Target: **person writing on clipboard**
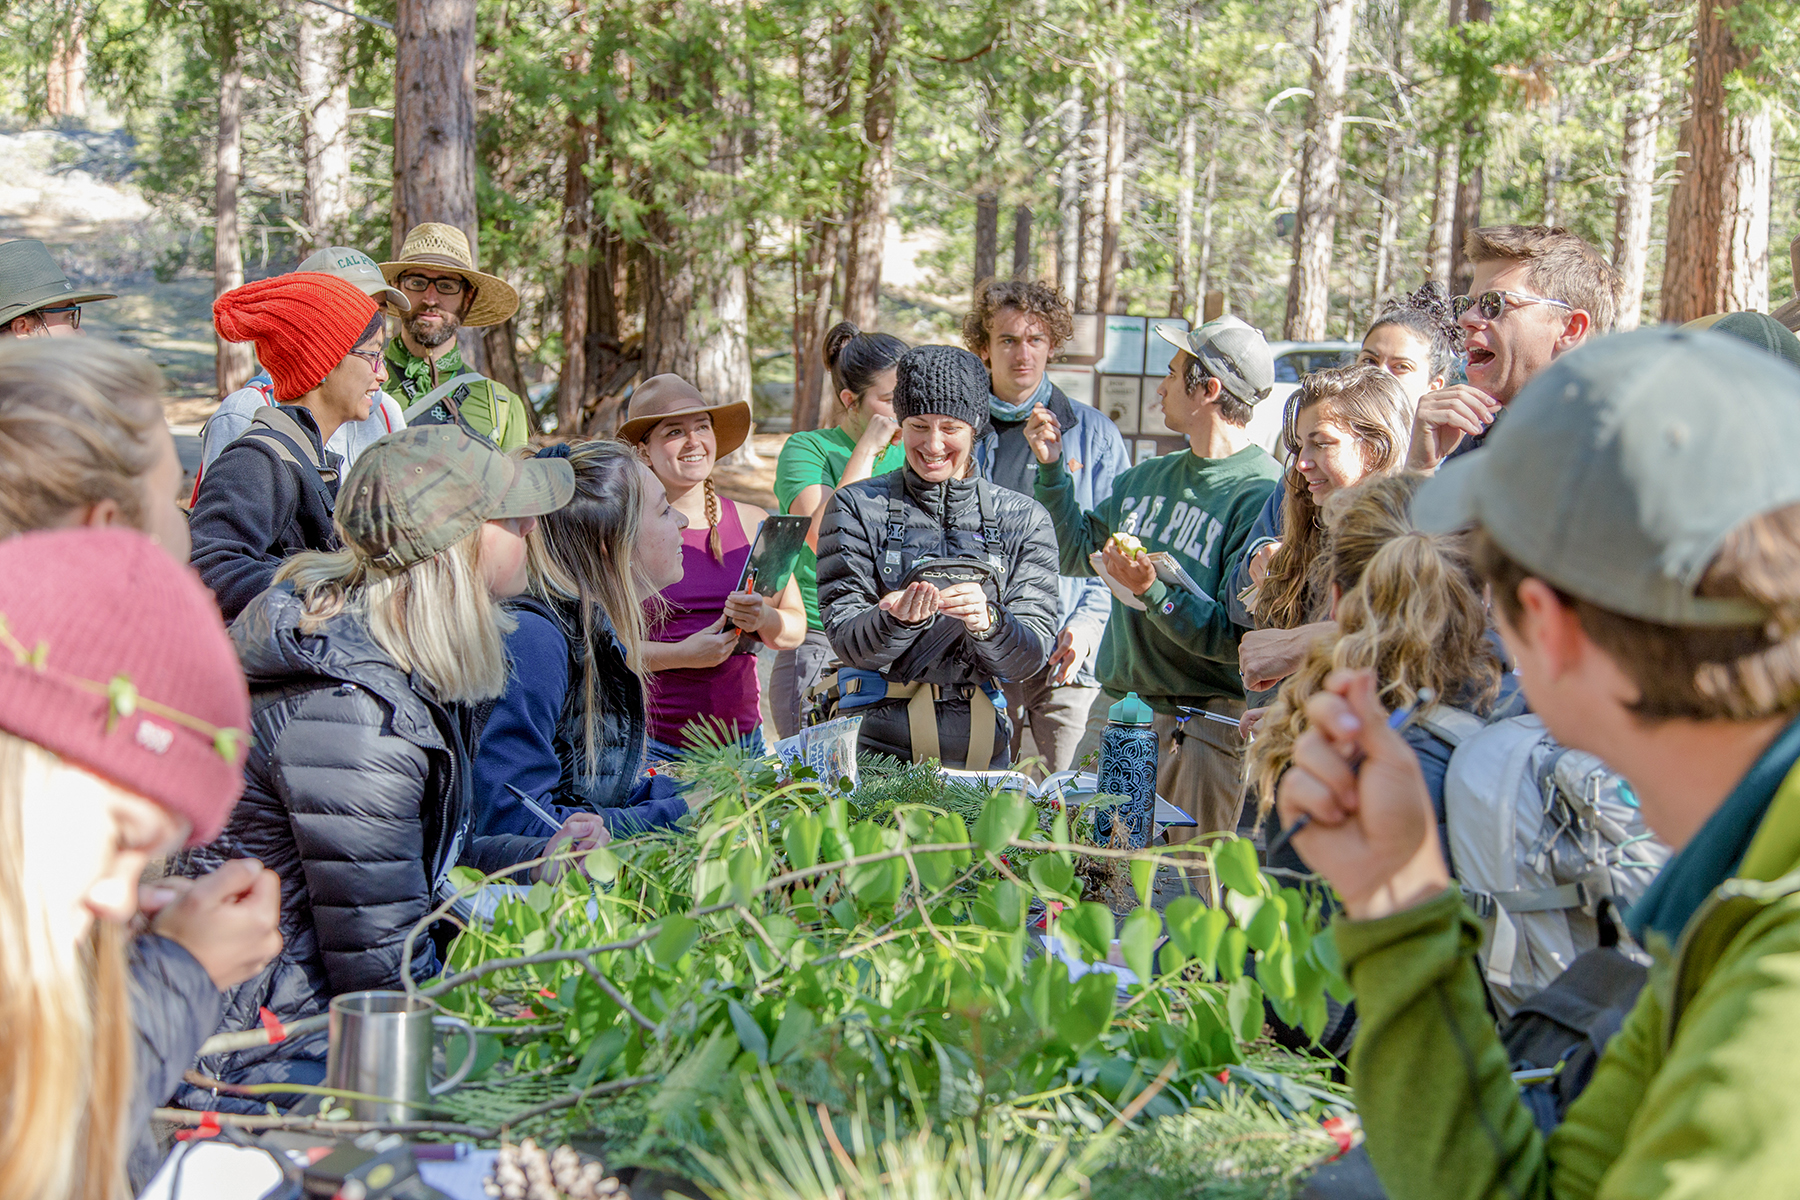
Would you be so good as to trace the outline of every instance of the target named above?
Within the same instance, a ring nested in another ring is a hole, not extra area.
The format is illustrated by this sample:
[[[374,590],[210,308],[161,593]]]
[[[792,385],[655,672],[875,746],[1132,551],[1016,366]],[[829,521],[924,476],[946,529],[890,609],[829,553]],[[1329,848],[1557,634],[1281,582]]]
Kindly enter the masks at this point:
[[[1056,551],[1049,519],[1038,502],[977,477],[972,470],[972,445],[988,421],[989,378],[979,358],[963,349],[936,345],[914,348],[899,359],[893,401],[906,456],[902,470],[839,488],[829,503],[819,537],[819,607],[826,633],[843,665],[832,687],[838,716],[862,715],[857,750],[978,770],[1010,765],[1010,731],[998,682],[1029,678],[1043,669],[1056,636],[1059,614]]]
[[[1187,332],[1158,329],[1178,350],[1158,391],[1167,426],[1188,436],[1190,449],[1148,460],[1116,476],[1110,498],[1084,512],[1062,460],[1062,433],[1049,413],[1033,414],[1025,433],[1040,464],[1033,491],[1053,519],[1064,574],[1103,575],[1114,592],[1113,610],[1099,649],[1096,672],[1109,699],[1094,705],[1075,760],[1098,748],[1110,702],[1135,691],[1154,711],[1160,750],[1157,792],[1198,821],[1197,828],[1171,832],[1172,839],[1235,829],[1242,795],[1242,742],[1233,725],[1244,711],[1244,690],[1238,667],[1238,630],[1223,601],[1223,585],[1260,511],[1279,480],[1282,468],[1245,431],[1255,405],[1269,394],[1274,375],[1272,355],[1261,333],[1237,318],[1224,317]]]

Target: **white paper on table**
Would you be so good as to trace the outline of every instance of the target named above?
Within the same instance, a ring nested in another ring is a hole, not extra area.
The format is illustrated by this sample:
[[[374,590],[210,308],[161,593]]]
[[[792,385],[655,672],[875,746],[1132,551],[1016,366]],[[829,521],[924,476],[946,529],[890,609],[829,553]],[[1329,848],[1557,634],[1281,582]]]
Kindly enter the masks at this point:
[[[1114,976],[1118,986],[1118,995],[1122,998],[1128,995],[1128,987],[1139,982],[1138,977],[1129,967],[1107,961],[1089,964],[1067,946],[1059,934],[1039,934],[1048,956],[1067,966],[1069,980],[1072,982],[1091,972],[1104,972]],[[1116,940],[1113,944],[1113,953],[1119,952]]]
[[[164,1162],[140,1196],[143,1200],[257,1200],[273,1191],[283,1182],[284,1172],[269,1150],[213,1141],[180,1143]],[[180,1174],[179,1192],[173,1191],[177,1166]]]

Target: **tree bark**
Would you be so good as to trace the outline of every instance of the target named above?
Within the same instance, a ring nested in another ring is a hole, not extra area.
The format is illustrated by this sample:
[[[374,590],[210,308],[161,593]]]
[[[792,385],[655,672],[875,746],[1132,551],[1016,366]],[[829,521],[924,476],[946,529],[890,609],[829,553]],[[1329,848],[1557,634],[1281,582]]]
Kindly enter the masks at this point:
[[[997,258],[999,197],[997,192],[990,189],[980,192],[976,197],[976,218],[974,236],[974,278],[977,286],[984,281],[994,278]]]
[[[1324,0],[1317,9],[1311,78],[1312,91],[1302,158],[1294,238],[1294,257],[1289,288],[1285,337],[1297,340],[1317,340],[1325,338],[1329,305],[1329,275],[1339,200],[1339,177],[1350,39],[1355,9],[1354,0]]]
[[[889,58],[898,34],[898,14],[891,0],[875,0],[870,9],[869,80],[864,102],[864,154],[852,210],[844,295],[845,318],[867,330],[877,325],[880,279],[894,158],[898,79]]]
[[[564,358],[558,384],[557,405],[558,431],[566,434],[576,427],[580,415],[589,402],[586,336],[589,325],[588,303],[590,290],[591,234],[589,220],[592,209],[591,187],[587,174],[588,154],[588,131],[577,114],[570,114],[567,123],[562,227],[564,270],[562,293],[562,331]]]
[[[824,340],[831,324],[833,289],[837,274],[842,217],[838,211],[819,213],[802,227],[804,240],[795,317],[795,394],[791,428],[795,431],[812,430],[835,424],[835,399],[827,397],[830,387],[829,372],[823,361]],[[831,26],[831,55],[823,81],[823,94],[817,99],[824,107],[833,142],[842,142],[849,132],[853,89],[851,75],[853,45],[844,18],[836,17]],[[800,49],[796,67],[803,81],[808,74],[805,48]]]
[[[307,229],[305,243],[309,250],[346,243],[350,236],[351,153],[349,131],[349,43],[353,17],[304,1],[298,5],[297,70],[301,104],[304,168],[303,219]]]
[[[87,114],[86,78],[87,70],[85,30],[77,16],[74,28],[58,32],[54,40],[46,70],[46,114],[53,119],[84,119]]]
[[[1199,242],[1198,268],[1194,302],[1196,307],[1194,322],[1197,326],[1206,320],[1206,306],[1211,284],[1211,270],[1214,247],[1213,229],[1216,182],[1217,151],[1216,144],[1209,150],[1208,162],[1203,181],[1204,195]]]
[[[1179,121],[1177,140],[1177,185],[1173,268],[1168,313],[1172,317],[1181,317],[1191,303],[1188,289],[1192,266],[1197,162],[1197,119],[1192,107],[1192,97],[1184,97],[1184,111]]]
[[[423,221],[443,222],[464,230],[479,264],[476,194],[475,0],[396,0],[393,239],[396,252],[409,229]]]
[[[1089,118],[1085,133],[1084,160],[1085,187],[1081,200],[1080,247],[1076,312],[1099,312],[1099,287],[1102,270],[1102,228],[1106,197],[1106,120]],[[1103,97],[1096,95],[1091,100],[1090,112],[1098,116]]]
[[[1474,267],[1466,258],[1464,250],[1468,233],[1480,226],[1484,183],[1484,168],[1481,162],[1468,163],[1459,152],[1450,254],[1450,291],[1452,295],[1466,294],[1472,282]],[[1491,0],[1451,0],[1451,24],[1492,22]],[[1464,124],[1463,132],[1464,144],[1474,144],[1479,130],[1472,120]]]
[[[1458,177],[1458,151],[1455,143],[1438,147],[1435,157],[1435,182],[1430,226],[1427,247],[1427,266],[1429,277],[1448,289],[1451,281],[1452,244],[1455,222],[1455,202]]]
[[[216,36],[215,58],[219,66],[218,130],[215,156],[214,299],[244,282],[238,207],[242,168],[242,70],[237,29],[229,13],[221,13]],[[215,384],[221,398],[242,386],[254,370],[254,350],[250,343],[231,343],[216,335]]]
[[[1371,312],[1376,312],[1392,285],[1395,252],[1398,240],[1401,212],[1409,186],[1409,162],[1402,147],[1391,146],[1384,173],[1377,233],[1377,248],[1371,292]]]
[[[532,433],[537,431],[539,425],[534,407],[529,402],[528,387],[517,356],[515,319],[510,317],[505,321],[479,331],[486,354],[488,375],[524,400]]]
[[[1121,264],[1120,241],[1123,211],[1124,160],[1126,134],[1125,63],[1121,57],[1107,62],[1106,115],[1106,146],[1103,219],[1097,299],[1098,312],[1107,313],[1122,311],[1118,289],[1118,278]]]
[[[1615,329],[1621,331],[1635,329],[1640,324],[1650,242],[1662,84],[1660,65],[1653,53],[1643,56],[1643,71],[1629,84],[1631,98],[1625,115],[1621,165],[1622,182],[1617,202],[1612,262],[1620,278],[1621,293]]]
[[[1739,0],[1721,0],[1700,6],[1690,63],[1692,102],[1679,139],[1683,170],[1672,197],[1662,296],[1662,320],[1681,323],[1709,313],[1764,309],[1768,299],[1768,230],[1773,151],[1772,119],[1766,110],[1731,111],[1726,86],[1730,74],[1753,67],[1758,52],[1737,44],[1724,20]]]
[[[1080,281],[1082,201],[1081,172],[1082,156],[1080,152],[1084,123],[1084,109],[1079,81],[1071,82],[1069,95],[1065,101],[1063,124],[1063,148],[1059,182],[1058,210],[1057,275],[1059,285],[1072,304],[1078,299]]]
[[[1035,273],[1031,261],[1031,239],[1034,216],[1030,207],[1023,204],[1015,205],[1012,238],[1012,279],[1019,281],[1029,280]]]

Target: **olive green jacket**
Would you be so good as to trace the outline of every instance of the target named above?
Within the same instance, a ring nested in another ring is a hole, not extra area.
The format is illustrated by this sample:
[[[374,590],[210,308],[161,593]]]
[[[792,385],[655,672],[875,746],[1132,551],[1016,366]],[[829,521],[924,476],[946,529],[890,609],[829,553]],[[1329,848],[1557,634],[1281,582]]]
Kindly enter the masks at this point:
[[[525,446],[531,431],[522,399],[499,383],[485,377],[457,389],[451,394],[464,421],[475,431],[491,439],[503,451]],[[385,356],[390,376],[388,391],[399,399],[403,408],[409,408],[436,387],[467,370],[456,346],[434,361],[412,355],[399,336],[390,338]]]
[[[1513,1197],[1523,1200],[1626,1200],[1698,1197],[1744,1200],[1800,1195],[1800,765],[1787,772],[1735,877],[1720,885],[1688,923],[1674,949],[1653,936],[1650,981],[1563,1123],[1546,1141],[1521,1103],[1483,997],[1474,959],[1481,929],[1454,892],[1404,913],[1369,922],[1337,921],[1333,931],[1357,998],[1362,1023],[1351,1058],[1351,1074],[1372,1161],[1394,1200]]]

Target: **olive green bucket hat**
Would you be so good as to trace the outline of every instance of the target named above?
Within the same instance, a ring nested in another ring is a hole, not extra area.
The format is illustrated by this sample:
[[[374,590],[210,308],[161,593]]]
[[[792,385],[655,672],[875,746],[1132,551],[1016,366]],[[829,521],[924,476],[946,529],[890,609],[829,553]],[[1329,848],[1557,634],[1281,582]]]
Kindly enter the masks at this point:
[[[571,499],[575,483],[572,465],[560,458],[518,460],[451,424],[407,428],[382,438],[358,457],[340,487],[336,518],[345,541],[369,556],[375,565],[389,571],[402,570],[444,551],[492,519],[539,516],[562,509]]]
[[[116,298],[116,293],[79,289],[69,281],[42,242],[29,238],[0,243],[0,325],[44,307],[58,307]]]

